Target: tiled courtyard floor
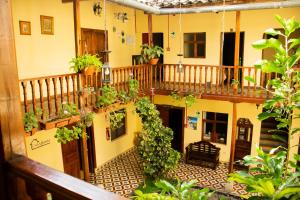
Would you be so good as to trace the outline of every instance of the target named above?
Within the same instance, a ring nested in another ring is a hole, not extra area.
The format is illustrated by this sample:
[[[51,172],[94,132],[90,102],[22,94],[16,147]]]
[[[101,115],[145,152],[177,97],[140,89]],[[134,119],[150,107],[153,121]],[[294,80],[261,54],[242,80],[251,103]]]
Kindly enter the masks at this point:
[[[96,177],[91,177],[91,182],[96,185],[110,191],[126,197],[136,189],[143,181],[143,177],[141,164],[139,160],[137,152],[135,148],[133,148],[110,161],[105,164],[96,170]],[[175,171],[169,175],[173,177],[177,177],[181,180],[189,180],[194,179],[199,180],[197,184],[201,187],[208,187],[215,190],[219,191],[223,191],[227,178],[228,172],[226,163],[220,163],[216,170],[211,169],[187,164],[181,161],[178,167]],[[237,195],[242,194],[246,194],[244,187],[238,184],[234,184],[234,191],[231,193]]]

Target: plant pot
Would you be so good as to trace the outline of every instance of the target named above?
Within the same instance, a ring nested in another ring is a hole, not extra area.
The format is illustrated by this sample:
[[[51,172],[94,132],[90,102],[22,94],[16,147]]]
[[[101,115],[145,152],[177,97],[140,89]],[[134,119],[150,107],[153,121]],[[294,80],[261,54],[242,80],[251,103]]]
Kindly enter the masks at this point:
[[[30,131],[25,133],[25,136],[28,137],[34,135],[37,131],[39,129],[36,128],[34,128]]]
[[[45,121],[46,120],[40,121],[40,125],[41,129],[42,129],[46,130],[54,128],[61,127],[75,123],[80,121],[80,115],[75,115],[77,116],[74,116],[62,119],[54,119],[50,120],[52,119]]]
[[[95,67],[94,66],[90,66],[88,67],[87,67],[82,71],[83,75],[88,76],[92,76],[96,71]]]
[[[232,86],[233,90],[237,90],[238,89],[238,85],[237,84],[233,84]]]
[[[153,65],[157,65],[157,64],[159,60],[159,58],[152,58],[149,63],[149,64]]]

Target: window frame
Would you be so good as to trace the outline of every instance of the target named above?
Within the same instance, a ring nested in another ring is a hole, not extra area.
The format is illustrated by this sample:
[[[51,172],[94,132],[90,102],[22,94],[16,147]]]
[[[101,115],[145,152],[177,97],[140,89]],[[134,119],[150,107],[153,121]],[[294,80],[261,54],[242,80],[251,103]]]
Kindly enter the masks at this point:
[[[187,33],[183,33],[183,49],[185,53],[185,44],[193,44],[194,51],[193,53],[193,57],[186,57],[184,52],[183,54],[184,58],[206,58],[206,32],[191,32]],[[204,55],[202,56],[197,56],[198,44],[204,44]],[[185,34],[193,34],[193,41],[186,41],[185,38]],[[197,34],[203,34],[204,36],[204,41],[197,41]]]
[[[207,111],[203,111],[202,114],[202,141],[206,141],[221,144],[227,144],[228,128],[228,123],[229,117],[228,113],[223,113]],[[217,124],[226,124],[227,126],[226,138],[224,138],[224,142],[220,142],[220,141],[213,139],[217,137],[216,128]],[[206,123],[209,123],[213,125],[213,130],[211,134],[210,139],[208,139],[204,138],[205,132],[204,128],[205,128],[204,124]],[[217,114],[226,114],[227,116],[227,121],[217,120]],[[214,113],[214,119],[205,119],[204,116],[205,113]]]

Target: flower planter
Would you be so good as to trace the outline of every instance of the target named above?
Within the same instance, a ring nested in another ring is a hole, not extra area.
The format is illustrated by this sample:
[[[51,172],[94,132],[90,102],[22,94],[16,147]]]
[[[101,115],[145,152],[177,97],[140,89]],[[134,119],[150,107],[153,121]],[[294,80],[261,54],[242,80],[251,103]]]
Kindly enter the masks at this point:
[[[74,116],[62,119],[58,119],[56,118],[45,121],[44,119],[44,121],[40,121],[40,125],[41,129],[46,130],[54,128],[61,127],[78,122],[80,121],[80,115],[75,115],[77,116]]]
[[[157,64],[159,60],[159,58],[155,58],[151,59],[149,63],[152,65],[157,65]]]
[[[25,132],[25,136],[28,137],[34,135],[37,131],[38,129],[37,128],[33,128],[31,131],[27,132]]]

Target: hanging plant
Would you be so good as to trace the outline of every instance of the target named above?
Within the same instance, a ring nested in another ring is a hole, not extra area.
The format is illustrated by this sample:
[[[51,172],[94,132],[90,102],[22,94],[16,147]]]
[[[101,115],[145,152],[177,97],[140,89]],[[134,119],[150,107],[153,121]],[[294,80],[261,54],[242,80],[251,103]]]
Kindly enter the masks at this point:
[[[95,113],[93,112],[88,112],[82,116],[81,117],[82,124],[83,122],[86,126],[87,127],[91,127],[93,123],[93,121],[95,117]]]
[[[72,129],[69,129],[65,127],[58,128],[54,137],[57,139],[57,142],[65,144],[68,142],[72,141],[76,139],[78,139],[83,136],[82,132],[84,131],[78,126],[73,126]]]
[[[68,104],[69,103],[63,103],[60,108],[58,114],[58,118],[62,118],[60,119],[67,118],[73,116],[75,116],[80,114],[77,108],[77,105],[72,103]]]
[[[79,56],[72,59],[70,62],[73,65],[69,68],[72,70],[76,73],[81,72],[83,72],[89,68],[93,68],[96,71],[100,71],[101,68],[103,64],[97,56],[97,55],[84,54],[84,55]]]

